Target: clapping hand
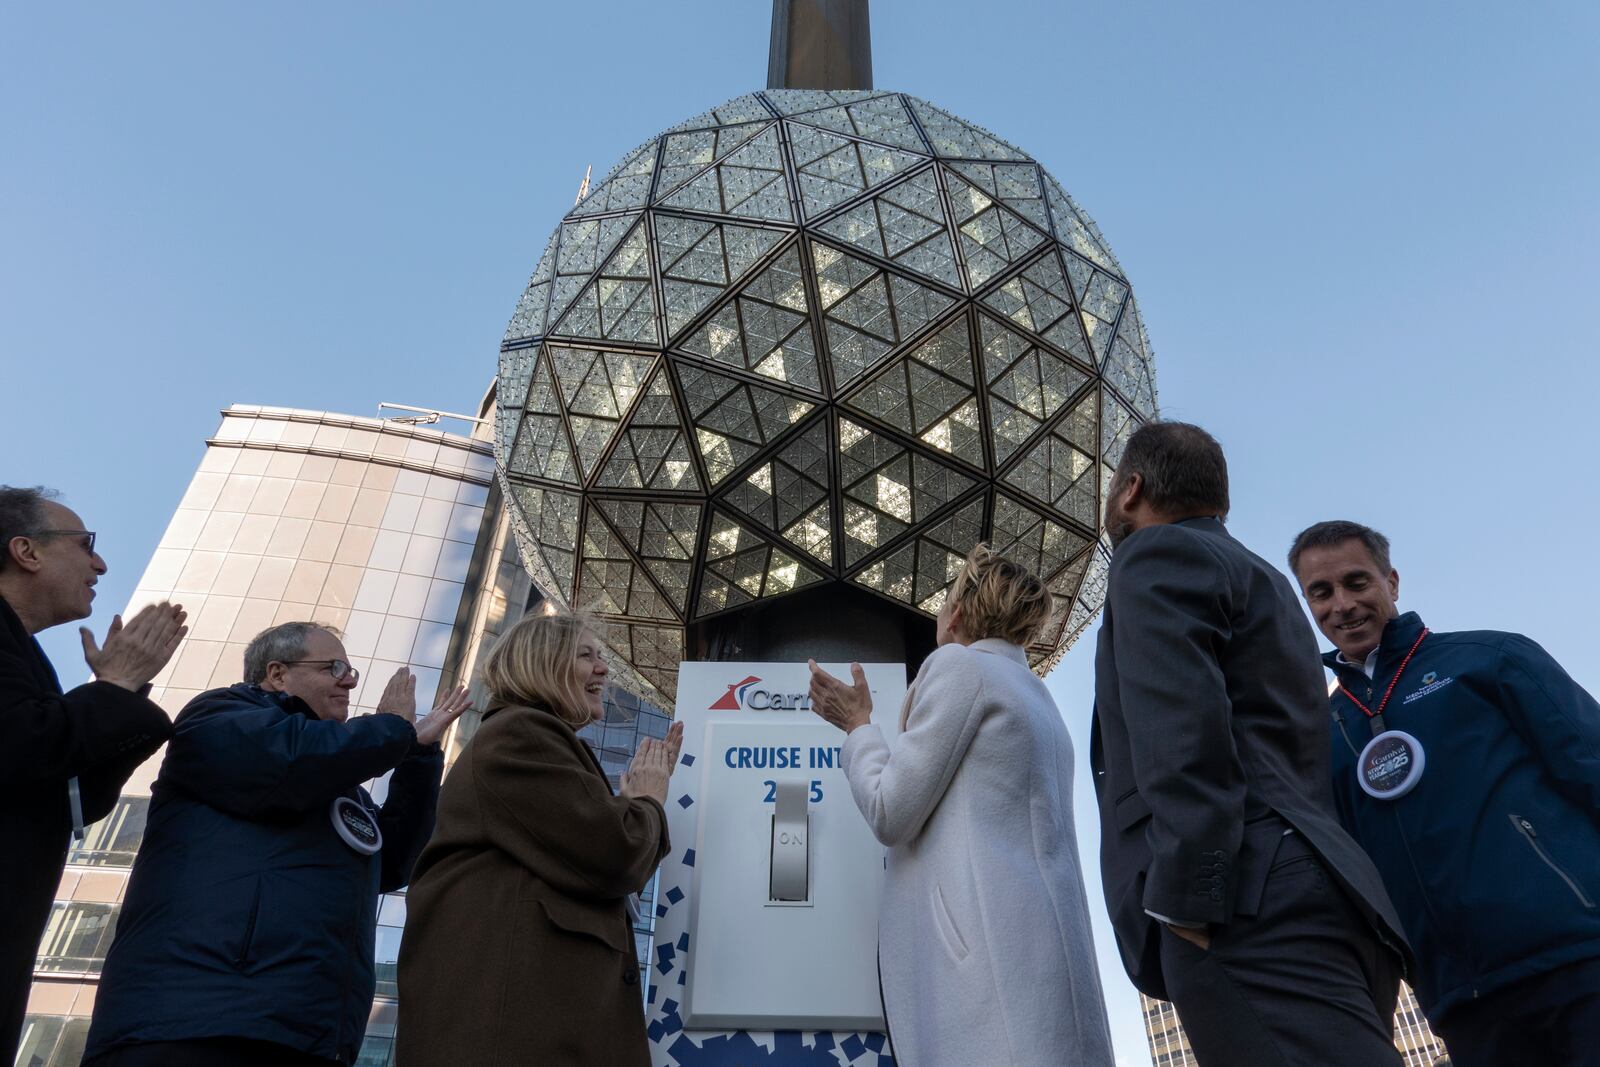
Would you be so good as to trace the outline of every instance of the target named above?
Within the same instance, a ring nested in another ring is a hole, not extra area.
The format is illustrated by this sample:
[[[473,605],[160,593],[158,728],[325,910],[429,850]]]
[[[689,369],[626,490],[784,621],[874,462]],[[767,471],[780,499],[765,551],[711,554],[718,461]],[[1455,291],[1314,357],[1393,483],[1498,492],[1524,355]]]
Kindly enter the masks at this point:
[[[812,712],[848,733],[870,723],[872,708],[871,692],[862,666],[858,663],[851,663],[853,684],[847,685],[824,670],[813,659],[808,661],[811,672],[809,694]]]
[[[472,708],[473,704],[467,697],[467,687],[457,685],[439,696],[432,711],[416,725],[417,742],[422,745],[430,745],[439,742],[444,733],[463,713]]]
[[[409,722],[415,723],[415,698],[416,678],[407,667],[399,667],[389,680],[376,705],[376,712],[380,714],[391,714],[399,716]]]
[[[642,740],[628,769],[622,776],[620,794],[626,797],[648,797],[664,805],[670,777],[681,749],[683,731],[682,722],[674,722],[665,739],[646,738]]]
[[[85,661],[98,679],[136,693],[153,679],[169,661],[188,631],[184,625],[186,614],[180,605],[165,602],[146,606],[125,625],[119,614],[113,618],[103,647],[97,645],[88,627],[79,628]]]

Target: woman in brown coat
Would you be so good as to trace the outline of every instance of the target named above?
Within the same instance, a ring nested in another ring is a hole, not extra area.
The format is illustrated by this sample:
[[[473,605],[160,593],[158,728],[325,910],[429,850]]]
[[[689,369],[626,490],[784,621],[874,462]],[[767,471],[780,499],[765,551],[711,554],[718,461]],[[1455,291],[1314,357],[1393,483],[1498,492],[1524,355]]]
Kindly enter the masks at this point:
[[[681,725],[674,724],[665,741],[643,740],[616,796],[592,751],[573,731],[601,716],[606,669],[599,640],[579,618],[541,615],[526,617],[511,628],[488,657],[483,674],[491,698],[481,726],[443,783],[435,832],[415,867],[398,967],[400,1011],[396,1050],[399,1067],[557,1067],[563,1065],[650,1066],[642,997],[626,898],[644,888],[670,846],[662,803],[681,739]]]

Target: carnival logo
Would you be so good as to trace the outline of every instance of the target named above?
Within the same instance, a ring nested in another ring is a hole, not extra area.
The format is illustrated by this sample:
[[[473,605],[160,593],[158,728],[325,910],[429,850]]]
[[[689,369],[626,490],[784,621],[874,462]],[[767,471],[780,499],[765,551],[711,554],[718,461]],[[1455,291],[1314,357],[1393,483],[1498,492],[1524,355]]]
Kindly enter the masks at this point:
[[[744,707],[746,694],[751,686],[762,681],[758,676],[749,676],[744,679],[729,686],[727,692],[720,698],[709,706],[709,710],[727,710],[736,711]]]
[[[750,676],[729,686],[726,693],[709,706],[708,710],[721,711],[802,711],[810,709],[810,699],[807,693],[781,693],[758,687],[762,680],[759,676]]]

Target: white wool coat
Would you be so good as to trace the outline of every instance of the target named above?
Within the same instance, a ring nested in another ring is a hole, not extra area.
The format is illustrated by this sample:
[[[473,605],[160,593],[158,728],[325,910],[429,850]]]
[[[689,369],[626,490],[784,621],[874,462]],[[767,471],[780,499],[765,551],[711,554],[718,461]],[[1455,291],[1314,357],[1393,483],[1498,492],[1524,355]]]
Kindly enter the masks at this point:
[[[904,1067],[1109,1067],[1113,1061],[1072,817],[1073,747],[1064,723],[1044,684],[1029,670],[1024,649],[996,638],[940,647],[925,661],[905,699],[900,734],[891,747],[875,725],[856,728],[843,745],[842,760],[856,803],[888,854],[879,930],[879,958],[885,1006],[896,1059]]]

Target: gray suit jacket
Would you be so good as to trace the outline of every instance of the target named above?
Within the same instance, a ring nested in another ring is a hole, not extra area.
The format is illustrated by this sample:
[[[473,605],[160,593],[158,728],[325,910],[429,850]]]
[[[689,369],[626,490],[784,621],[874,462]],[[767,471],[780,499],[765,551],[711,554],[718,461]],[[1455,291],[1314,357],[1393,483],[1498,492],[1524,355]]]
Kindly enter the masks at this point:
[[[1338,824],[1331,794],[1327,691],[1315,637],[1290,585],[1283,575],[1234,540],[1216,518],[1202,518],[1142,529],[1128,537],[1114,552],[1096,662],[1096,718],[1091,757],[1102,823],[1101,876],[1124,965],[1135,987],[1152,996],[1166,997],[1159,959],[1159,924],[1147,911],[1184,923],[1222,924],[1258,912],[1270,865],[1287,824],[1302,834],[1380,936],[1411,962],[1398,920],[1372,862]]]

